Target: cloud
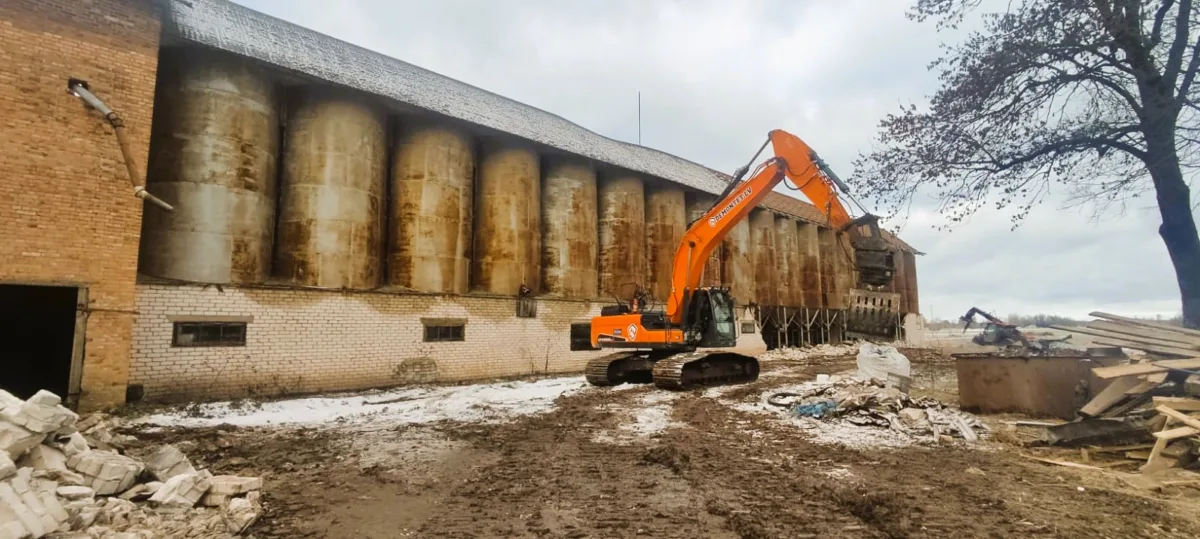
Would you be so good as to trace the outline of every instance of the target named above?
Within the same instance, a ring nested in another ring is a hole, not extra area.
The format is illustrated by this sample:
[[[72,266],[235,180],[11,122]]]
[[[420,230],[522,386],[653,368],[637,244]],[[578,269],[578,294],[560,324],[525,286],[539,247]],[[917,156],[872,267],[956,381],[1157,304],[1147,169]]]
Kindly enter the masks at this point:
[[[485,0],[398,1],[238,0],[241,4],[551,112],[608,137],[629,141],[638,140],[638,91],[641,95],[642,143],[730,173],[745,162],[771,129],[783,128],[805,138],[840,174],[849,175],[854,156],[870,149],[878,121],[903,103],[921,103],[938,83],[925,66],[937,56],[939,42],[956,38],[905,18],[906,1],[682,0],[515,0],[504,2]],[[936,232],[932,201],[919,200],[902,226],[903,237],[928,255],[917,258],[923,311],[939,317],[956,317],[974,304],[1001,312],[1046,312],[1083,317],[1094,308],[1130,314],[1177,313],[1178,291],[1167,254],[1157,234],[1157,210],[1146,208],[1092,222],[1086,213],[1057,210],[1054,199],[1034,212],[1024,226],[1010,232],[1008,214],[986,210],[952,232]]]

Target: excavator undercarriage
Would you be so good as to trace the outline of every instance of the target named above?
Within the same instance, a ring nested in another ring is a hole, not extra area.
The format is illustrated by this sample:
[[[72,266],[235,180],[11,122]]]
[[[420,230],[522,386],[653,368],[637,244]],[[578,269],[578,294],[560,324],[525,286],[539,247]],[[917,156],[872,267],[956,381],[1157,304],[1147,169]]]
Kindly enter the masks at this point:
[[[759,371],[757,358],[733,352],[719,351],[693,351],[689,352],[661,354],[656,355],[652,352],[621,352],[589,360],[585,370],[587,382],[599,386],[618,385],[624,383],[653,383],[659,388],[675,390],[688,390],[699,387],[747,383],[756,381]]]

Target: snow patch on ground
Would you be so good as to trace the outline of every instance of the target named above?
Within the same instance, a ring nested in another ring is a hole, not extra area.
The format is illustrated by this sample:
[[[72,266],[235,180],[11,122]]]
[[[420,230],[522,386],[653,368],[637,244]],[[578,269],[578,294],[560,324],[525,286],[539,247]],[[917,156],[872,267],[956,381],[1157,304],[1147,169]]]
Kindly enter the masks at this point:
[[[559,396],[579,391],[589,387],[582,375],[526,382],[522,381],[447,387],[407,388],[356,394],[292,399],[248,404],[225,402],[200,404],[137,418],[137,423],[167,426],[202,427],[226,424],[238,426],[301,426],[337,423],[345,425],[362,424],[417,424],[449,420],[469,422],[494,422],[550,410]]]
[[[656,436],[679,424],[670,420],[674,403],[682,394],[658,390],[653,390],[642,395],[629,407],[614,407],[615,412],[622,415],[622,421],[615,431],[601,431],[592,438],[597,442],[621,445],[634,442],[640,439]]]

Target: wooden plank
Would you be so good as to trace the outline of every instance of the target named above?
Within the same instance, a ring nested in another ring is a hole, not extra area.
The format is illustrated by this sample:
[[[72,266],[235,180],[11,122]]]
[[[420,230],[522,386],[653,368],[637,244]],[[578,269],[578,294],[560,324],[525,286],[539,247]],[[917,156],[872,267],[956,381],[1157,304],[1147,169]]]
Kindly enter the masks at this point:
[[[1190,427],[1200,430],[1200,419],[1193,418],[1164,405],[1159,405],[1154,408],[1159,413]]]
[[[1030,455],[1022,454],[1020,455],[1028,459],[1055,465],[1075,468],[1095,470],[1102,470],[1104,469],[1094,466],[1072,462],[1038,457]]]
[[[1137,377],[1127,376],[1115,380],[1079,410],[1079,414],[1089,417],[1095,417],[1111,407],[1118,402],[1126,397],[1126,392],[1131,389],[1141,384],[1141,380]]]
[[[1163,430],[1152,434],[1159,439],[1173,440],[1190,436],[1200,434],[1200,430],[1189,426],[1183,426],[1167,430]]]
[[[1115,346],[1159,354],[1176,358],[1193,358],[1200,355],[1196,350],[1159,345],[1144,344],[1125,340],[1119,340],[1108,338],[1096,338],[1092,340],[1096,345],[1107,346]]]
[[[1052,325],[1050,328],[1093,336],[1117,343],[1126,348],[1135,348],[1142,346],[1185,350],[1184,355],[1193,355],[1200,351],[1200,347],[1192,345],[1163,340],[1098,330],[1088,327],[1071,329],[1066,327]]]
[[[1149,339],[1195,346],[1200,346],[1200,336],[1191,336],[1179,333],[1101,320],[1092,322],[1087,325],[1088,328]]]
[[[1200,330],[1195,330],[1154,321],[1147,321],[1134,319],[1097,311],[1089,313],[1089,316],[1120,322],[1143,326],[1175,332],[1193,336],[1200,337]]]
[[[1145,462],[1151,455],[1153,451],[1140,450],[1135,451],[1130,451],[1125,453],[1126,458],[1139,460]]]
[[[1183,397],[1172,397],[1156,396],[1152,398],[1155,405],[1165,405],[1177,411],[1200,411],[1200,399]]]
[[[1151,374],[1165,372],[1170,368],[1190,370],[1195,369],[1200,369],[1200,357],[1183,359],[1161,360],[1150,363],[1142,363],[1118,365],[1110,367],[1101,367],[1093,368],[1092,372],[1099,378],[1106,379],[1145,374]]]
[[[1148,449],[1152,448],[1154,444],[1150,443],[1139,444],[1116,446],[1090,446],[1088,449],[1093,453],[1099,453],[1122,452],[1128,451]]]
[[[1125,392],[1125,396],[1136,395],[1140,395],[1156,388],[1160,386],[1163,383],[1161,381],[1145,380],[1139,383]]]

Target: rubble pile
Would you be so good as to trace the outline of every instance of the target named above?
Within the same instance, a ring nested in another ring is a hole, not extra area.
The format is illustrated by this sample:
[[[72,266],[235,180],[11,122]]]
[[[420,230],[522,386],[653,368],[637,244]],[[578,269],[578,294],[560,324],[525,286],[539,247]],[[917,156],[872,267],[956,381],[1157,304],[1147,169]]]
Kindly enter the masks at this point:
[[[766,398],[767,404],[786,409],[791,415],[866,427],[885,428],[915,439],[942,442],[957,438],[975,441],[988,432],[988,427],[971,414],[958,410],[929,397],[913,397],[877,379],[863,379],[851,376],[819,375],[818,379],[793,390],[773,393]]]
[[[137,438],[113,432],[120,420],[99,413],[81,417],[63,406],[58,396],[43,390],[24,401],[0,390],[0,539],[25,539],[45,537],[81,539],[198,538],[232,537],[245,531],[261,515],[260,491],[263,484],[261,478],[215,475],[206,470],[197,470],[179,448],[166,445],[151,450],[142,460],[123,451]]]
[[[850,342],[835,344],[829,344],[825,343],[810,347],[800,347],[778,348],[765,352],[759,356],[759,361],[802,361],[816,358],[850,356],[855,355],[859,349],[858,343]]]

